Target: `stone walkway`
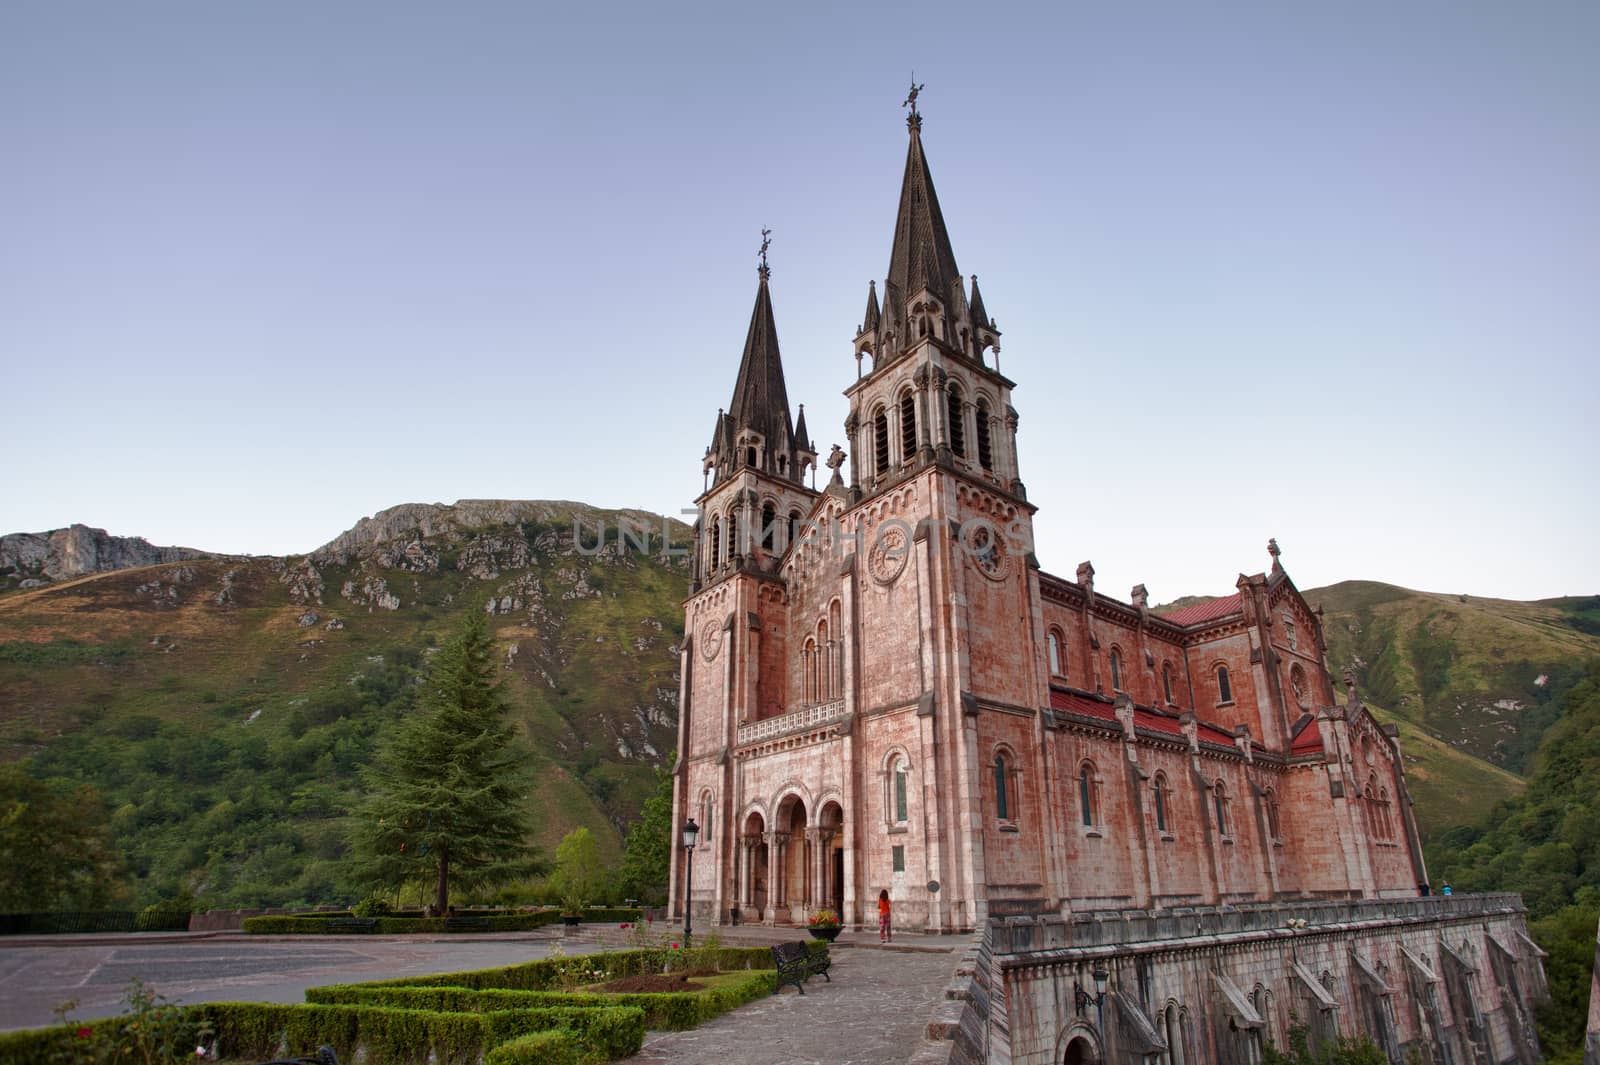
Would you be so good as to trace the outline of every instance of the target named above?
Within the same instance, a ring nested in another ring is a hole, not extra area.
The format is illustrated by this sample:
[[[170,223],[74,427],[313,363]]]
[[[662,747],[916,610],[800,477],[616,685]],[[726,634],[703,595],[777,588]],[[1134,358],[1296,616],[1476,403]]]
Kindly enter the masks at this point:
[[[634,1061],[642,1065],[902,1065],[926,1045],[925,1033],[934,1005],[940,1000],[959,960],[957,952],[905,951],[861,947],[835,950],[830,983],[817,976],[808,981],[804,997],[788,986],[781,993],[744,1006],[690,1031],[651,1033]]]

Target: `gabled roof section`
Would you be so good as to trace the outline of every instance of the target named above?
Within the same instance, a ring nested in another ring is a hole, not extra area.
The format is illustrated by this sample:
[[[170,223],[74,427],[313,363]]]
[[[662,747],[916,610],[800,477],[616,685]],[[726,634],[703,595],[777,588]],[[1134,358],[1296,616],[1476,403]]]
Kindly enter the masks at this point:
[[[769,289],[767,271],[763,267],[728,417],[735,432],[747,429],[763,434],[768,448],[788,447],[794,442],[775,321]]]
[[[884,299],[894,315],[900,311],[898,304],[926,288],[943,300],[953,300],[953,286],[961,286],[961,278],[920,139],[921,117],[913,114],[909,122],[910,139]]]
[[[1239,592],[1232,595],[1185,607],[1162,616],[1167,622],[1181,626],[1188,626],[1213,621],[1241,611],[1242,601]]]

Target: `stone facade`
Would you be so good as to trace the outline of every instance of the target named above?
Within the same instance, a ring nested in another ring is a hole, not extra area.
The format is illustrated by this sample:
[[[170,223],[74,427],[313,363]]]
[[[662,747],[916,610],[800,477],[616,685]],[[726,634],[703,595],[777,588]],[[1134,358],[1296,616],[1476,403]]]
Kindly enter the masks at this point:
[[[977,288],[958,273],[914,115],[883,305],[873,285],[854,342],[857,371],[844,428],[850,451],[834,446],[825,488],[815,489],[818,450],[787,405],[766,256],[731,406],[718,414],[704,460],[693,581],[685,612],[674,830],[697,823],[695,850],[674,849],[671,908],[700,922],[802,924],[821,907],[870,928],[886,891],[899,929],[984,932],[941,1021],[953,1061],[1252,1063],[1298,1019],[1316,1042],[1361,1030],[1393,1060],[1465,1065],[1537,1060],[1530,1005],[1543,993],[1543,969],[1514,896],[1430,897],[1396,730],[1375,720],[1351,684],[1341,702],[1327,665],[1320,611],[1302,598],[1269,541],[1270,567],[1237,579],[1233,594],[1157,616],[1142,584],[1123,602],[1098,592],[1087,561],[1067,580],[1039,567],[1017,445],[1013,382],[999,372],[999,332]]]
[[[1224,909],[1208,908],[1004,919],[991,922],[976,957],[964,965],[935,1024],[952,1040],[941,1060],[956,1065],[1111,1061],[1171,1065],[1260,1062],[1265,1044],[1287,1045],[1291,1024],[1305,1027],[1312,1049],[1342,1034],[1364,1031],[1394,1063],[1417,1061],[1444,1065],[1531,1064],[1541,1059],[1532,1021],[1532,1004],[1545,996],[1542,951],[1526,936],[1525,911],[1515,895],[1328,903],[1271,903]]]
[[[942,931],[978,928],[992,916],[1273,901],[1414,897],[1427,884],[1395,731],[1378,723],[1353,694],[1340,704],[1326,665],[1320,613],[1304,600],[1280,564],[1275,542],[1267,572],[1237,578],[1235,594],[1159,617],[1140,585],[1125,603],[1098,592],[1088,562],[1069,580],[1042,571],[1032,551],[1033,513],[1021,477],[1012,381],[999,372],[999,332],[976,285],[958,273],[914,117],[883,307],[873,286],[854,343],[857,371],[844,428],[853,460],[834,447],[829,484],[816,490],[817,449],[788,405],[765,258],[731,406],[717,415],[705,460],[693,584],[686,606],[676,800],[678,825],[693,817],[702,831],[687,891],[674,865],[673,908],[688,900],[702,919],[802,923],[815,908],[837,908],[847,923],[871,923],[880,891],[889,891],[897,926]]]

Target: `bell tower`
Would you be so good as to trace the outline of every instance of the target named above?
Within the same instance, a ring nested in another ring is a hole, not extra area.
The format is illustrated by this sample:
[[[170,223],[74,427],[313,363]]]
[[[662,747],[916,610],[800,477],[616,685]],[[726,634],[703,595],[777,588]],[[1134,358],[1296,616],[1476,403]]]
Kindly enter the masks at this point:
[[[791,421],[770,290],[770,269],[767,259],[771,231],[763,230],[758,289],[730,406],[717,412],[711,440],[702,459],[705,490],[698,500],[697,545],[693,567],[695,592],[741,570],[770,574],[810,510],[816,493],[805,486],[805,472],[815,469],[817,454],[807,431],[803,404]]]
[[[854,341],[859,380],[845,392],[851,402],[846,427],[852,445],[852,486],[859,498],[875,495],[934,462],[958,470],[1021,500],[1026,495],[1017,469],[1015,439],[1017,416],[1011,405],[1012,382],[999,373],[1000,332],[986,310],[975,275],[968,285],[958,268],[921,141],[922,117],[915,107],[915,86],[908,120],[909,144],[889,266],[880,309],[875,282],[870,284],[864,317]]]

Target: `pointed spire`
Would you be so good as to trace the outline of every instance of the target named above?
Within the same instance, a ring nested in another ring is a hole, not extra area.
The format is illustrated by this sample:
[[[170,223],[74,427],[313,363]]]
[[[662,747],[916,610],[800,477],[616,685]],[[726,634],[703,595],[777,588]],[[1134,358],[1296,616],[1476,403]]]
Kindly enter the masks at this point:
[[[875,281],[869,281],[869,294],[861,331],[864,333],[873,331],[877,328],[881,318],[880,311],[875,289]]]
[[[961,279],[920,139],[921,115],[914,111],[908,119],[910,140],[899,205],[890,264],[886,280],[885,304],[889,314],[897,319],[904,313],[903,302],[925,288],[945,300],[950,300]]]
[[[798,415],[794,428],[795,446],[795,451],[813,451],[810,443],[805,420],[804,405],[800,403]]]
[[[977,275],[973,274],[971,278],[970,316],[975,327],[981,329],[990,327],[990,322],[979,290]]]
[[[760,280],[731,404],[725,422],[730,439],[745,429],[760,434],[764,442],[765,465],[771,470],[777,452],[791,447],[794,439],[769,287],[770,270],[766,263],[763,244],[763,260],[758,270]]]

